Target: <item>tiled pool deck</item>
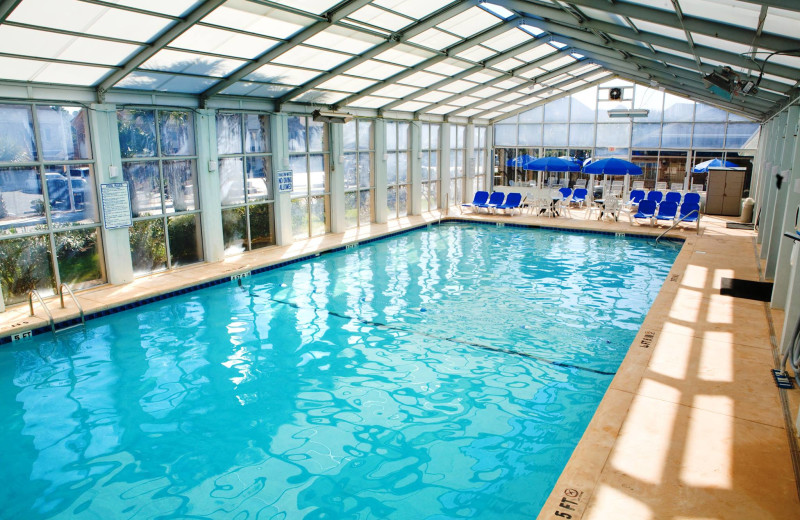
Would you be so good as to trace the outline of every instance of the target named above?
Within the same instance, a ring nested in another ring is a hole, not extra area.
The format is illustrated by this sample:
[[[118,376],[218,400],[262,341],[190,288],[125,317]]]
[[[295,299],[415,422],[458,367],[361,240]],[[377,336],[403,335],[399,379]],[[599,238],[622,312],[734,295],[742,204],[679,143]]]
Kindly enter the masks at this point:
[[[681,252],[604,399],[540,514],[538,519],[631,520],[789,519],[800,518],[800,503],[792,463],[792,444],[779,392],[768,371],[775,366],[772,334],[780,336],[784,315],[761,302],[719,295],[721,277],[758,280],[761,272],[753,231],[726,228],[723,218],[704,217],[699,237],[693,225],[671,232],[669,236],[685,239]],[[248,253],[214,264],[202,264],[152,275],[122,286],[103,286],[76,294],[88,316],[151,298],[226,279],[234,275],[438,221],[438,214],[410,218]],[[625,216],[619,222],[587,220],[583,211],[572,210],[573,218],[557,218],[460,215],[454,209],[450,217],[606,232],[657,235],[665,229],[630,224]],[[0,315],[0,336],[48,326],[37,303],[35,317],[30,317],[27,306],[12,307]],[[70,300],[62,310],[55,298],[47,302],[57,320],[75,319],[77,310]],[[794,422],[800,400],[800,389],[784,393]]]

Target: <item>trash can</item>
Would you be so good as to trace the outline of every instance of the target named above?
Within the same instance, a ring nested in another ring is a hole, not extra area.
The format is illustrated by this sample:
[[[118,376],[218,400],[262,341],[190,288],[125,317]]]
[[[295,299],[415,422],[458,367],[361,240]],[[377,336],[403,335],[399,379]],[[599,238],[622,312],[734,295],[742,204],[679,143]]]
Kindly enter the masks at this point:
[[[752,223],[754,204],[754,199],[750,198],[743,199],[741,215],[740,219],[742,223]]]

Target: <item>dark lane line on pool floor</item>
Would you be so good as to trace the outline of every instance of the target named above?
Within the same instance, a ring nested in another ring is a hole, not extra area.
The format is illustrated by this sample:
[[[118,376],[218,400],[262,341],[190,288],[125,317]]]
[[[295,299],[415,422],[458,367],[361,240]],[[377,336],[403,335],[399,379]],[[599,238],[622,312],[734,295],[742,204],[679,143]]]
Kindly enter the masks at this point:
[[[366,319],[314,306],[303,307],[294,302],[278,299],[271,296],[266,297],[271,301],[290,306],[297,309],[311,309],[317,311],[322,311],[334,316],[351,321],[357,321],[363,324],[380,328],[422,336],[441,341],[445,341],[499,353],[509,354],[526,358],[555,366],[580,370],[602,375],[614,376],[617,372],[610,372],[574,364],[552,360],[536,356],[528,353],[506,348],[493,346],[465,340],[455,337],[444,337]],[[243,286],[239,286],[253,297],[264,297],[254,293]]]

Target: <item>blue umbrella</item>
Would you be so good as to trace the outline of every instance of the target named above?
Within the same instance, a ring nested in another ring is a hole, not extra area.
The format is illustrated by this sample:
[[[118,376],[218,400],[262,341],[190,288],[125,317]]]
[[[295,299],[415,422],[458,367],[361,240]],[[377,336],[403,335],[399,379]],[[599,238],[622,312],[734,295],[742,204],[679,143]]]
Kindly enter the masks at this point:
[[[531,161],[524,166],[524,170],[529,170],[553,172],[565,172],[580,171],[580,166],[577,162],[573,162],[556,157],[545,157]]]
[[[585,166],[583,170],[585,174],[616,175],[640,175],[643,173],[641,168],[632,162],[615,158],[608,158],[595,161]]]
[[[578,159],[572,156],[559,156],[558,158],[562,159],[575,164],[580,168],[582,164],[582,162]]]
[[[692,173],[707,173],[710,168],[735,168],[740,166],[728,161],[722,161],[718,159],[713,159],[708,161],[703,162],[696,165],[692,168]]]
[[[527,163],[536,159],[536,158],[531,156],[527,154],[522,155],[506,160],[506,166],[511,167],[524,167]]]

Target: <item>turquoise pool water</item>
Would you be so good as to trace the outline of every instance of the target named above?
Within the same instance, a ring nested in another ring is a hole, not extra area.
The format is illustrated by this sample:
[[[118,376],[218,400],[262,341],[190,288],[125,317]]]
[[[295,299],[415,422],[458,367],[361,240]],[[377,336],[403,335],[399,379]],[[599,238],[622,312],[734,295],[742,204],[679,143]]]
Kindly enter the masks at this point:
[[[86,330],[76,329],[4,346],[0,353],[0,445],[4,450],[0,474],[0,517],[31,520],[47,518],[108,519],[204,518],[257,519],[534,519],[594,412],[677,254],[676,247],[654,248],[650,240],[487,226],[443,224],[248,277],[241,287],[232,282],[87,322]]]

